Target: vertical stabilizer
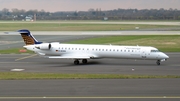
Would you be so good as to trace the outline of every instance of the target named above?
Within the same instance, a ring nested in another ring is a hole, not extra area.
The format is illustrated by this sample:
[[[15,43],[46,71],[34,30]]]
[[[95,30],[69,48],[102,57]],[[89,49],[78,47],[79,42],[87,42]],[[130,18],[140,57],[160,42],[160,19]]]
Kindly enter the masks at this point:
[[[33,35],[31,34],[29,30],[24,29],[22,30],[18,30],[18,31],[21,35],[26,45],[40,44],[42,43],[42,42],[37,41]]]

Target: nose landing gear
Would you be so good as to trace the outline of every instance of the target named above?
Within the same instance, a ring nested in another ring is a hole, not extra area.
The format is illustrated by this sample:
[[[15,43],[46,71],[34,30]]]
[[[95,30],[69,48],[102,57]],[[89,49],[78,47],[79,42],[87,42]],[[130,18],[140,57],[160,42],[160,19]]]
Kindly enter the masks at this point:
[[[156,63],[158,65],[160,65],[160,60],[157,60]]]

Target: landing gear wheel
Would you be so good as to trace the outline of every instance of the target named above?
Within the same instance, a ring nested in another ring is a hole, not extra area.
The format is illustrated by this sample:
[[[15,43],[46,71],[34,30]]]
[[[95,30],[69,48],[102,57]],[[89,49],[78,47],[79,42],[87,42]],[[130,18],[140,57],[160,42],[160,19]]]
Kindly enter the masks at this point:
[[[87,59],[83,59],[82,62],[84,64],[88,63],[87,62]]]
[[[79,60],[75,60],[74,63],[76,65],[80,64],[79,63]]]
[[[160,65],[160,60],[157,60],[156,64],[159,65]]]

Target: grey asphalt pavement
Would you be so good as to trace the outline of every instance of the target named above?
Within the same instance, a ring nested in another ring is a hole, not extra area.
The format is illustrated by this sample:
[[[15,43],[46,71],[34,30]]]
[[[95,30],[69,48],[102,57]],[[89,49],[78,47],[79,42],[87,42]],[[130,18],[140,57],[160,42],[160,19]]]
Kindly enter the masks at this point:
[[[52,59],[44,58],[37,56],[30,57],[33,55],[23,54],[25,55],[19,54],[1,54],[0,57],[0,71],[3,72],[8,72],[12,70],[13,69],[23,69],[22,73],[23,72],[42,72],[47,73],[45,72],[52,73],[84,73],[103,74],[130,74],[149,75],[179,75],[180,67],[180,61],[179,63],[180,57],[180,53],[168,53],[166,54],[170,57],[167,61],[163,62],[162,62],[160,66],[156,65],[156,61],[154,60],[140,60],[120,59],[101,59],[89,60],[87,64],[74,65],[73,62],[75,60],[69,59]],[[132,69],[133,68],[136,70],[132,71]]]
[[[0,83],[0,90],[1,88],[0,96],[0,100],[15,100],[19,101],[20,99],[23,100],[32,100],[30,101],[39,100],[37,101],[44,100],[77,100],[98,100],[110,101],[114,100],[117,101],[122,99],[125,100],[129,101],[133,99],[135,101],[145,100],[148,101],[149,99],[153,100],[157,99],[159,101],[167,101],[165,100],[178,101],[180,98],[180,79],[68,79],[64,80],[62,79],[60,80],[1,80]]]
[[[154,100],[159,101],[180,101],[180,79],[64,79],[66,80],[61,79],[59,80],[0,80],[0,100],[7,101],[42,101],[55,101],[60,100],[67,101],[71,100],[84,101],[84,100],[89,101],[117,101],[121,100],[126,101],[150,101]],[[143,60],[133,60],[111,59],[106,59],[89,61],[88,65],[73,65],[72,60],[56,59],[49,59],[41,58],[37,56],[28,58],[24,58],[23,60],[15,61],[16,59],[29,56],[28,55],[14,54],[0,55],[0,72],[9,72],[13,69],[23,69],[25,70],[20,72],[43,72],[54,73],[52,72],[61,73],[87,73],[110,74],[132,74],[155,75],[179,75],[180,67],[179,59],[180,57],[180,53],[167,53],[171,58],[167,61],[162,63],[162,65],[158,66],[155,63],[155,61]],[[133,67],[136,70],[131,71]]]

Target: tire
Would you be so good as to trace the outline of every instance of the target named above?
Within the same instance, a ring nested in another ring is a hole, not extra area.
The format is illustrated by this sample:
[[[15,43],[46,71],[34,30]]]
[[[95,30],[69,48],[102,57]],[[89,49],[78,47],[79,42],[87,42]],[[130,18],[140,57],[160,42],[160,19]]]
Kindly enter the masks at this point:
[[[160,60],[157,60],[156,64],[159,65],[160,65]]]
[[[79,63],[78,59],[77,61],[76,59],[74,62],[75,65],[78,65]]]
[[[83,59],[82,62],[83,64],[87,64],[87,59]]]

